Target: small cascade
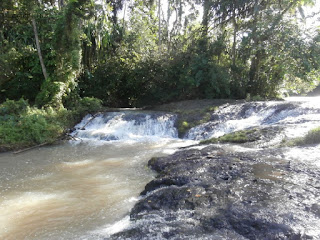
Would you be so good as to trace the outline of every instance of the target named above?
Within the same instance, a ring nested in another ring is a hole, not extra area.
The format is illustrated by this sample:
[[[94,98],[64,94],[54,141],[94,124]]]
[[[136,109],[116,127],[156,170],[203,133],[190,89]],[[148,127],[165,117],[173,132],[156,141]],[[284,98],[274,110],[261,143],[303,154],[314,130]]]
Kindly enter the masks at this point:
[[[286,135],[290,137],[296,137],[304,134],[312,128],[320,125],[320,108],[317,103],[305,102],[275,102],[250,102],[239,104],[228,104],[221,107],[211,115],[210,121],[190,129],[185,138],[189,139],[198,140],[206,139],[214,137],[219,137],[225,134],[241,130],[257,127],[280,126],[286,129]]]
[[[74,126],[76,130],[71,134],[74,138],[79,138],[83,140],[98,140],[102,141],[125,140],[137,140],[143,138],[157,137],[164,138],[177,138],[178,134],[177,130],[174,126],[176,118],[176,115],[163,113],[157,113],[153,112],[149,113],[145,113],[132,111],[124,111],[122,112],[115,112],[101,113],[94,116],[88,114],[78,125]]]

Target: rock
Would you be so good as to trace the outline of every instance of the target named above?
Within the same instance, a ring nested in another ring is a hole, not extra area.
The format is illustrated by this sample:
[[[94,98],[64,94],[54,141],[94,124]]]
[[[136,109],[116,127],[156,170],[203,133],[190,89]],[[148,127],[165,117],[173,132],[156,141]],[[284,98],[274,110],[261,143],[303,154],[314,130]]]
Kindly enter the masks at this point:
[[[308,223],[312,226],[312,222],[319,218],[319,206],[318,185],[320,177],[320,173],[315,170],[308,169],[308,174],[318,181],[313,181],[314,185],[306,189],[304,185],[292,181],[292,175],[298,176],[306,172],[301,166],[293,165],[288,169],[288,161],[261,162],[258,156],[267,153],[262,150],[260,152],[234,153],[229,152],[219,147],[213,145],[200,150],[184,150],[167,157],[154,158],[149,161],[149,167],[158,172],[157,178],[150,182],[142,193],[142,198],[133,208],[130,215],[132,223],[130,228],[114,235],[110,239],[197,239],[318,239],[308,234],[308,230],[303,230]],[[263,174],[256,170],[265,165]]]

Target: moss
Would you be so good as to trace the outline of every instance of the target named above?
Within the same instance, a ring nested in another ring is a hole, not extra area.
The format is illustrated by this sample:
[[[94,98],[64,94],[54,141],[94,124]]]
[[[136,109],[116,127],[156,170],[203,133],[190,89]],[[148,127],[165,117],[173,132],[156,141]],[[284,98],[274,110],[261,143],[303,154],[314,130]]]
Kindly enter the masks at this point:
[[[320,127],[316,128],[308,132],[308,133],[304,138],[304,143],[307,144],[316,144],[320,143]]]
[[[299,146],[315,144],[320,144],[320,127],[318,127],[316,128],[311,130],[303,137],[296,138],[291,140],[284,139],[281,144],[283,146]]]
[[[260,139],[260,130],[255,128],[253,129],[243,130],[227,134],[217,138],[213,138],[206,140],[201,141],[200,144],[204,144],[221,143],[228,143],[226,142],[233,143],[243,143],[256,141]]]
[[[181,110],[175,111],[175,113],[177,113],[179,117],[178,118],[177,126],[179,134],[180,137],[184,136],[187,131],[192,128],[196,126],[207,122],[210,121],[211,116],[212,112],[209,112],[213,109],[217,109],[215,106],[204,109],[186,110],[185,111]]]

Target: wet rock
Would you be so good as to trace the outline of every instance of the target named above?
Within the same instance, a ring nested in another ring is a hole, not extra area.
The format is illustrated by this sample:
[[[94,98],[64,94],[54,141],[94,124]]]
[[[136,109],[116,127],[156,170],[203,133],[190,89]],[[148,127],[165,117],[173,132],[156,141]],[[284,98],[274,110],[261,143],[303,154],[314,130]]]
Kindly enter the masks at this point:
[[[111,236],[109,239],[223,239],[319,239],[313,225],[320,222],[319,215],[319,184],[320,174],[318,170],[299,165],[291,164],[288,169],[288,161],[284,159],[263,160],[260,156],[275,154],[282,156],[279,152],[275,153],[269,149],[245,152],[234,152],[212,145],[200,150],[184,150],[167,157],[155,158],[149,161],[149,167],[158,172],[158,177],[148,184],[142,194],[142,198],[133,208],[130,215],[132,223],[129,229]],[[307,189],[304,181],[310,181],[314,179]]]

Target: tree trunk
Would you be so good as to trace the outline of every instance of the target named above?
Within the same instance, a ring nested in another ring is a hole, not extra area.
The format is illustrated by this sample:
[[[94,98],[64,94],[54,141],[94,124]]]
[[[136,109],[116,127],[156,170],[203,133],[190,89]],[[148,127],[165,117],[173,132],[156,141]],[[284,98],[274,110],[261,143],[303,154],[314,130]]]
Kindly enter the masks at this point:
[[[203,4],[203,17],[202,19],[203,37],[207,37],[208,35],[209,16],[210,9],[208,8],[210,8],[210,4],[209,0],[205,0]]]
[[[259,55],[259,51],[258,47],[259,41],[257,34],[259,10],[259,1],[255,0],[254,11],[253,25],[252,34],[253,41],[252,48],[254,52],[254,54],[251,59],[251,63],[249,73],[249,81],[247,87],[247,92],[251,94],[256,94],[256,90],[255,87],[257,84],[257,77],[258,79],[257,73],[259,70],[259,62],[260,60]]]
[[[171,12],[171,8],[170,3],[171,5],[170,1],[168,1],[167,14],[167,21],[166,25],[167,23],[166,31],[167,29],[166,35],[167,33],[167,51],[169,54],[170,50],[170,46],[171,38],[169,28],[170,24]]]
[[[61,10],[64,6],[64,0],[59,0],[58,3],[59,9]]]
[[[236,40],[238,29],[238,23],[237,25],[236,18],[235,7],[234,5],[233,14],[233,24],[234,26],[233,37],[232,54],[232,63],[234,67],[236,64]]]
[[[38,34],[35,20],[36,19],[32,18],[32,24],[35,37],[37,50],[41,66],[42,70],[45,80],[49,79],[48,78],[48,77],[45,65],[43,59],[40,46]]]
[[[160,48],[161,44],[161,1],[159,0],[158,3],[158,13],[159,19],[158,26],[159,24],[158,29],[159,27],[158,31],[159,45]]]

